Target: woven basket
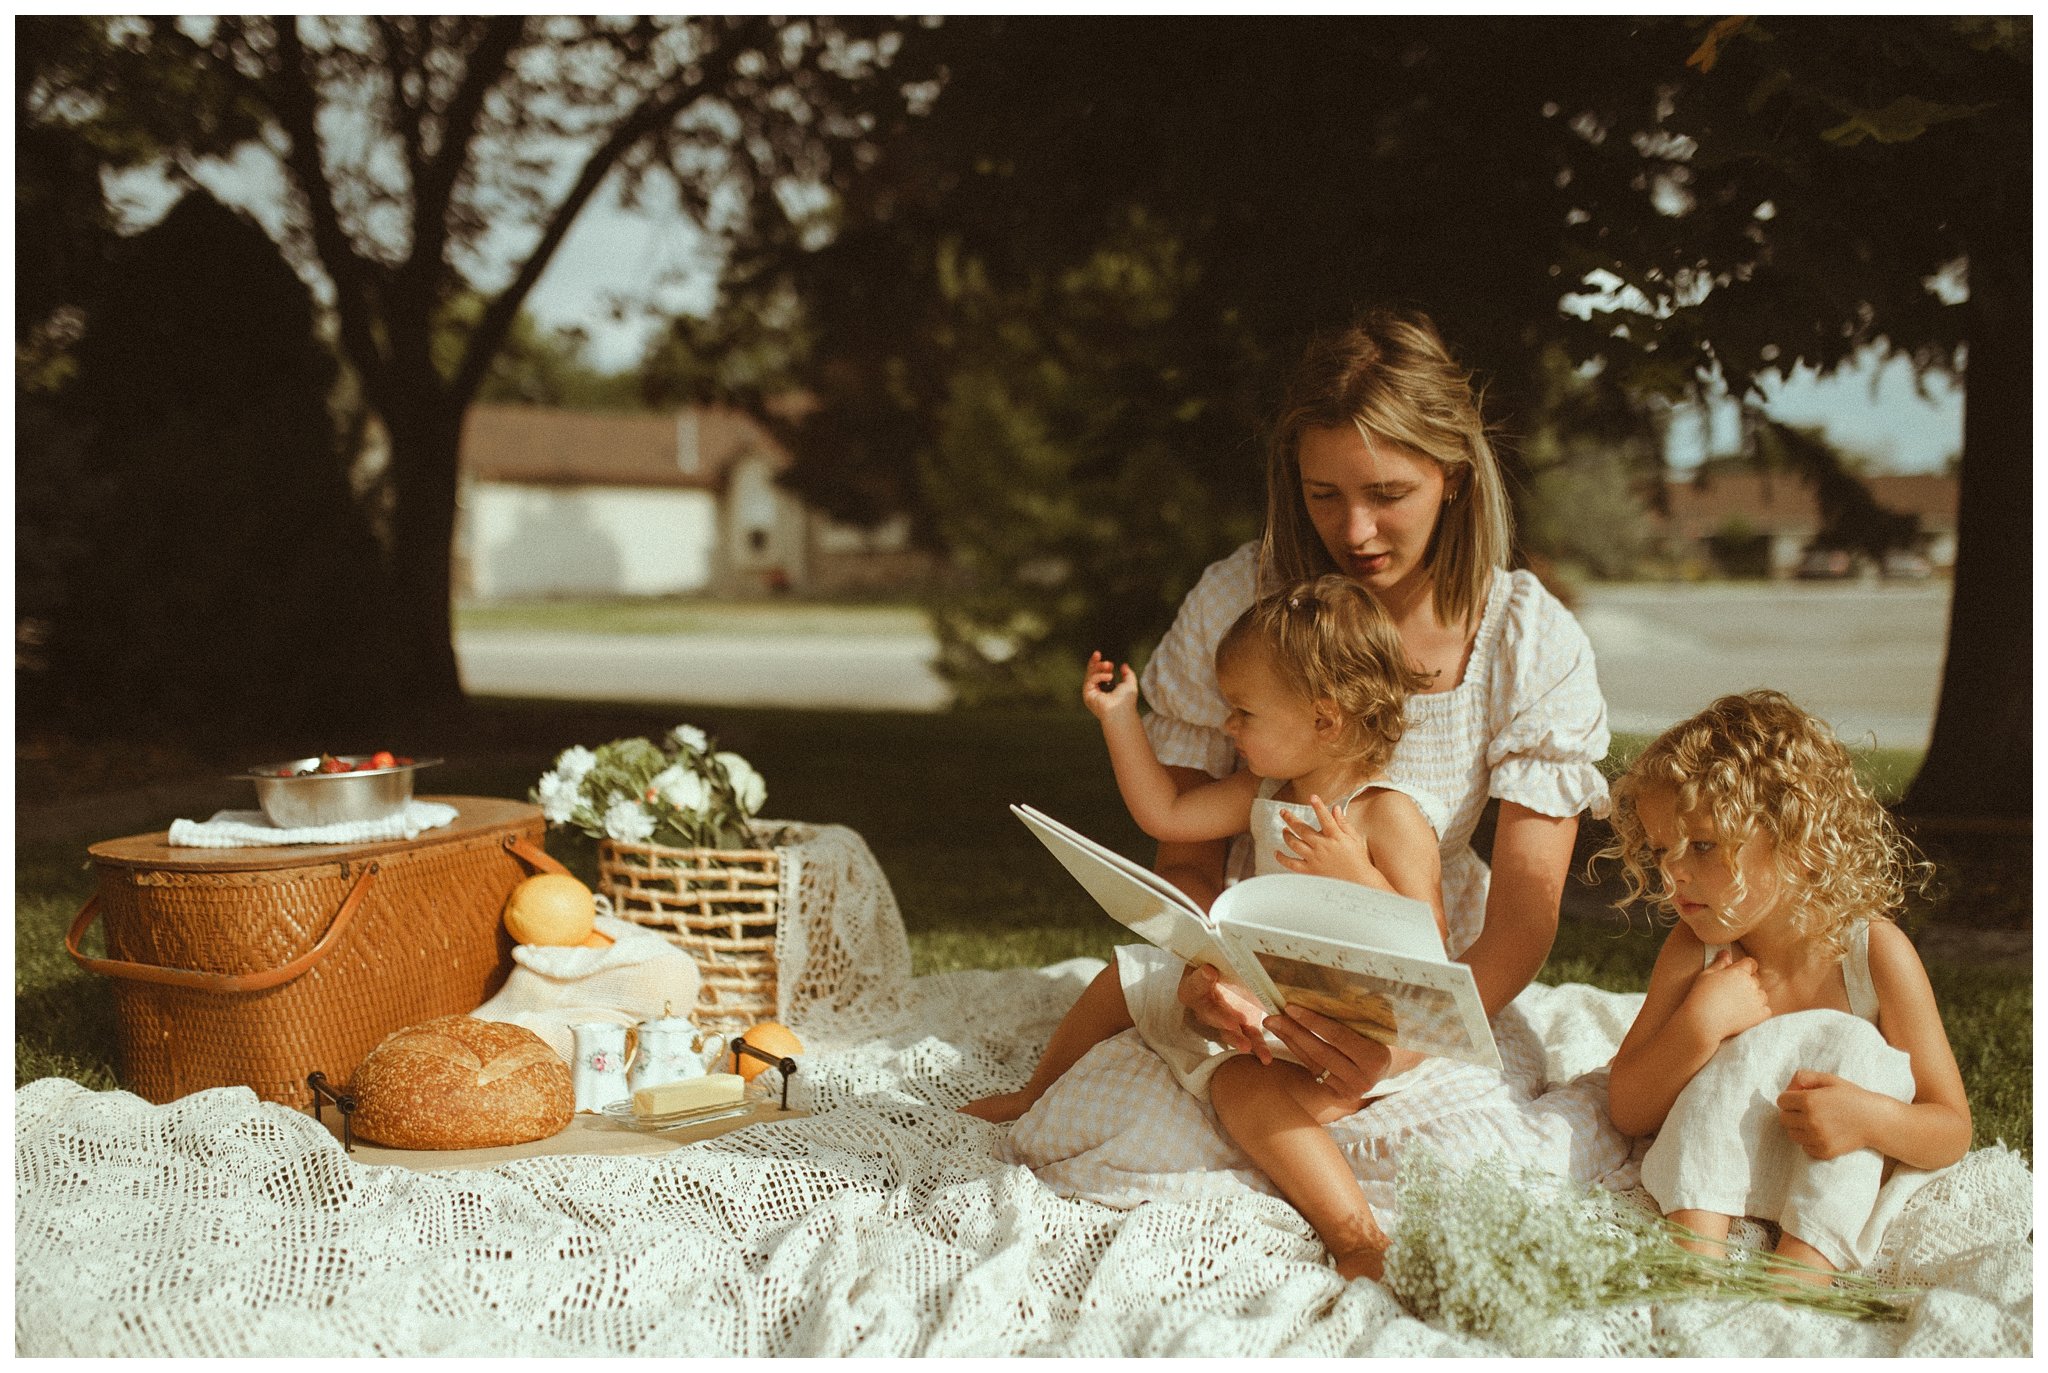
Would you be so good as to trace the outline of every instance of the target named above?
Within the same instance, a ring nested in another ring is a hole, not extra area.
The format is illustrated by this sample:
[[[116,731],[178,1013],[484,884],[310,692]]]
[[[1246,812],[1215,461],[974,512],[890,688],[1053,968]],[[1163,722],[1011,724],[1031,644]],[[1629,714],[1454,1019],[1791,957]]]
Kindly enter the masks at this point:
[[[598,845],[599,886],[618,917],[655,929],[692,956],[701,974],[701,990],[693,1018],[703,1028],[724,1032],[745,1028],[778,1015],[777,927],[782,917],[783,854],[779,849],[694,849],[603,840]]]
[[[501,986],[512,966],[501,914],[510,889],[533,870],[563,871],[540,847],[545,825],[536,806],[490,798],[446,797],[460,812],[452,824],[405,841],[346,846],[312,845],[215,850],[168,846],[162,832],[93,845],[99,888],[67,932],[66,947],[83,968],[112,978],[121,1081],[138,1094],[158,1104],[204,1088],[245,1084],[266,1100],[310,1107],[309,1072],[345,1084],[367,1052],[392,1031],[443,1015],[471,1012]],[[104,916],[108,957],[88,957],[79,942],[96,916]]]

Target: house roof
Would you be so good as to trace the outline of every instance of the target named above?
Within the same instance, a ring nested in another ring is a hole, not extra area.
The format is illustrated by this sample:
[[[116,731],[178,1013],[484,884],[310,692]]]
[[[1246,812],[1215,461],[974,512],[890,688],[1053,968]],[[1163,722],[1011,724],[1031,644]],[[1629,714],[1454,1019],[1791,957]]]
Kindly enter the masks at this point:
[[[752,417],[728,407],[697,407],[656,415],[582,412],[523,405],[481,403],[471,407],[465,419],[460,455],[462,474],[477,480],[534,485],[716,489],[734,464],[751,453],[765,456],[776,469],[788,464],[788,455]]]
[[[1669,482],[1665,488],[1670,513],[1665,527],[1675,536],[1690,540],[1710,536],[1738,517],[1762,533],[1809,535],[1820,528],[1820,510],[1810,485],[1787,473],[1722,472],[1713,474],[1703,486],[1691,477]],[[1874,499],[1885,508],[1920,516],[1921,528],[1930,532],[1953,531],[1956,522],[1957,480],[1939,473],[1872,477],[1867,481]]]

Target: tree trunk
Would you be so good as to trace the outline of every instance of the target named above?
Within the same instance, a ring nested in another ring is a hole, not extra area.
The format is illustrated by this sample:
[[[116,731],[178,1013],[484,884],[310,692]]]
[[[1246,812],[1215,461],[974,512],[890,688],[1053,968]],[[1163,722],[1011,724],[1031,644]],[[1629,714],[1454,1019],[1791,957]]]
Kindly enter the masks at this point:
[[[1929,751],[1900,809],[1910,815],[1967,826],[2025,824],[2031,815],[2032,412],[2030,214],[2023,170],[2005,205],[1988,207],[1981,235],[1973,237],[1969,268],[1971,324],[1968,347],[1957,545],[1947,654]]]
[[[459,721],[466,705],[453,643],[451,580],[462,409],[423,401],[384,416],[392,444],[391,469],[394,486],[391,634],[400,682],[395,698],[404,725],[434,730]]]

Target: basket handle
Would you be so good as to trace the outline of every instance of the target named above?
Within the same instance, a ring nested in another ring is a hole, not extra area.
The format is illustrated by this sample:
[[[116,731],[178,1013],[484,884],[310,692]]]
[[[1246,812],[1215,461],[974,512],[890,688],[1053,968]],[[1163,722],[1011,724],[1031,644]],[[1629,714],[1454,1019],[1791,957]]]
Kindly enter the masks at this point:
[[[503,841],[504,848],[540,873],[569,875],[569,868],[546,853],[544,849],[518,834],[508,834]]]
[[[310,950],[282,966],[268,971],[244,974],[225,974],[90,957],[82,952],[78,943],[98,912],[98,893],[88,900],[64,937],[66,950],[83,969],[114,978],[221,993],[263,991],[294,979],[330,953],[347,930],[380,869],[373,860],[366,864],[346,895],[326,933]]]

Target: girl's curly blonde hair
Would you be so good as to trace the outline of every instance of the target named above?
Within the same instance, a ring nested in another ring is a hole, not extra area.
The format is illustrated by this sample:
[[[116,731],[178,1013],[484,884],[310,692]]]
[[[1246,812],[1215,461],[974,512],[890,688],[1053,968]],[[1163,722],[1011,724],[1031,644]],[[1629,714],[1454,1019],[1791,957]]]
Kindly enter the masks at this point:
[[[1375,773],[1387,764],[1404,730],[1406,696],[1427,686],[1433,678],[1416,667],[1386,612],[1363,586],[1348,576],[1333,573],[1310,579],[1261,598],[1237,619],[1219,642],[1214,657],[1219,672],[1230,657],[1255,643],[1266,647],[1279,678],[1309,701],[1330,703],[1339,721],[1335,755]]]
[[[1703,711],[1667,730],[1649,745],[1612,787],[1614,841],[1595,857],[1620,860],[1629,891],[1618,907],[1648,898],[1669,921],[1677,918],[1670,883],[1648,844],[1637,802],[1647,790],[1670,788],[1681,827],[1718,837],[1733,868],[1742,846],[1760,835],[1774,844],[1773,862],[1795,930],[1822,941],[1838,956],[1846,950],[1849,929],[1860,918],[1894,919],[1909,889],[1924,888],[1931,867],[1900,833],[1885,808],[1858,783],[1850,755],[1828,726],[1775,690],[1758,690],[1721,697]],[[1734,868],[1736,901],[1744,894],[1739,869]]]

